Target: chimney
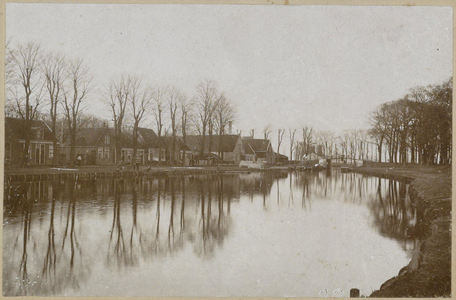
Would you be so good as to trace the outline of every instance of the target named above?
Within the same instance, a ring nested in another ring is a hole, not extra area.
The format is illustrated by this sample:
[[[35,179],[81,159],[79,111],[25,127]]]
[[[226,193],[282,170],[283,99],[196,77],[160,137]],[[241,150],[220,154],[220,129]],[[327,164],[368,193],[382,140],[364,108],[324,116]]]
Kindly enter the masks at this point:
[[[229,121],[228,124],[228,130],[229,134],[232,134],[232,121]]]

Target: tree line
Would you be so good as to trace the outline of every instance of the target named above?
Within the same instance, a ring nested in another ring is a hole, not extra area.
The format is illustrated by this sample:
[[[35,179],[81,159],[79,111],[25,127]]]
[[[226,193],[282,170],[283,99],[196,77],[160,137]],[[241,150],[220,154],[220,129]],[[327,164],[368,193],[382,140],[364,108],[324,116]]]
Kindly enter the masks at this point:
[[[175,86],[156,87],[139,76],[127,74],[111,78],[107,84],[101,87],[95,86],[94,76],[84,59],[68,59],[63,54],[44,50],[39,43],[31,42],[14,45],[7,41],[5,70],[6,82],[6,91],[5,112],[6,116],[21,118],[25,135],[24,162],[27,162],[31,138],[32,121],[42,119],[49,121],[53,136],[53,145],[56,150],[59,139],[64,139],[58,133],[57,126],[63,122],[67,136],[66,140],[70,146],[70,163],[74,163],[77,134],[80,128],[102,123],[107,124],[106,120],[101,120],[89,112],[88,105],[100,100],[109,109],[115,134],[116,161],[121,161],[121,145],[123,133],[128,132],[132,137],[134,159],[138,148],[139,127],[153,125],[158,137],[159,162],[162,161],[162,150],[165,146],[164,137],[172,137],[170,153],[174,153],[182,143],[178,143],[178,136],[182,136],[184,145],[188,134],[197,134],[200,138],[200,153],[211,152],[213,134],[220,135],[219,143],[223,143],[223,137],[227,132],[228,127],[235,121],[236,111],[231,100],[219,89],[214,81],[206,80],[198,84],[194,95],[190,97]],[[170,163],[175,164],[175,155],[169,155]],[[205,149],[205,138],[209,139],[209,149]],[[58,164],[58,157],[54,155],[53,164]]]
[[[139,128],[153,126],[158,137],[159,163],[163,158],[162,149],[166,147],[170,153],[175,153],[185,143],[189,134],[199,136],[199,153],[212,153],[214,148],[219,150],[219,156],[223,159],[223,137],[236,119],[236,110],[231,100],[219,89],[214,81],[204,80],[197,85],[194,94],[190,96],[174,86],[154,86],[139,76],[127,74],[110,78],[107,84],[97,87],[90,68],[83,59],[69,59],[60,53],[45,51],[38,43],[30,42],[13,46],[7,41],[5,70],[6,88],[5,115],[22,119],[25,137],[24,161],[26,161],[30,146],[32,121],[45,118],[52,129],[54,149],[63,136],[59,135],[57,128],[60,124],[64,124],[67,142],[70,146],[70,162],[74,163],[77,132],[84,127],[99,127],[111,123],[114,129],[116,162],[121,162],[122,137],[126,131],[132,137],[133,159],[138,149]],[[277,142],[275,152],[279,153],[284,138],[288,132],[289,146],[289,160],[303,160],[313,151],[312,147],[319,144],[324,155],[353,160],[362,159],[400,163],[447,164],[451,163],[452,121],[452,78],[441,84],[414,88],[401,99],[379,105],[370,118],[371,129],[367,130],[343,130],[340,134],[330,131],[316,131],[310,126],[277,130]],[[110,112],[110,121],[103,120],[90,113],[87,105],[96,101],[101,102]],[[269,139],[273,129],[270,124],[263,129],[264,139]],[[175,155],[169,155],[170,165],[176,164]],[[218,145],[214,145],[213,135],[219,135]],[[53,164],[58,164],[58,157],[54,155]],[[249,133],[253,137],[255,133],[253,129]]]
[[[376,110],[372,113],[370,134],[376,143],[380,159],[383,152],[390,162],[397,163],[433,164],[451,164],[452,138],[452,78],[440,84],[412,88],[409,93],[400,99],[379,105]]]

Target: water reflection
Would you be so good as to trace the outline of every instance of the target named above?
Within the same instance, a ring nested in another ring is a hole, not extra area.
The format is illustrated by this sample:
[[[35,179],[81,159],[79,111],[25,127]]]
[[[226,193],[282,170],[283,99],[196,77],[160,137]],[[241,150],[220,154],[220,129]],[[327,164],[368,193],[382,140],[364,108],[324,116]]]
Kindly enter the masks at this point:
[[[236,223],[252,226],[264,223],[273,214],[277,215],[286,208],[304,213],[311,213],[314,205],[338,202],[367,206],[370,212],[370,225],[381,235],[398,242],[404,250],[413,250],[419,237],[415,205],[408,195],[408,185],[399,182],[349,173],[345,175],[335,169],[331,172],[307,173],[267,172],[261,173],[121,179],[49,181],[17,183],[5,188],[4,213],[4,253],[3,286],[5,295],[63,295],[69,292],[84,295],[92,294],[91,290],[85,288],[89,281],[101,277],[108,271],[123,274],[129,270],[139,270],[150,263],[192,253],[200,261],[216,261],[218,251],[226,252],[225,245],[227,240],[236,238],[241,232],[232,229]],[[233,211],[232,206],[238,207],[241,201],[261,204],[263,215],[247,216],[240,210]],[[270,232],[271,235],[283,235],[283,232]],[[125,295],[130,295],[125,285]]]

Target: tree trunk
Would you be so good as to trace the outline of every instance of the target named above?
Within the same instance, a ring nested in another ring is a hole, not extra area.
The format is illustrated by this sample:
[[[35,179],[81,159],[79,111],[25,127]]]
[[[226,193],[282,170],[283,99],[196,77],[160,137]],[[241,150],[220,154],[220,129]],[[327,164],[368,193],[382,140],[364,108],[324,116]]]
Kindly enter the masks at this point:
[[[75,133],[73,129],[71,129],[70,134],[70,165],[72,168],[75,164],[74,165],[75,155],[75,144],[76,138]]]
[[[116,162],[118,165],[121,161],[123,163],[121,155],[121,129],[119,125],[117,124],[115,124],[115,138],[116,154],[115,152],[116,158]]]
[[[200,156],[204,155],[205,145],[205,140],[206,128],[206,124],[203,124],[203,127],[202,134],[200,138]]]
[[[131,165],[134,166],[136,162],[137,150],[138,132],[139,122],[135,121],[133,131],[133,142],[132,140],[133,146],[133,151]]]
[[[383,144],[381,141],[378,145],[378,161],[381,162],[382,162],[381,156],[382,152],[382,148]]]

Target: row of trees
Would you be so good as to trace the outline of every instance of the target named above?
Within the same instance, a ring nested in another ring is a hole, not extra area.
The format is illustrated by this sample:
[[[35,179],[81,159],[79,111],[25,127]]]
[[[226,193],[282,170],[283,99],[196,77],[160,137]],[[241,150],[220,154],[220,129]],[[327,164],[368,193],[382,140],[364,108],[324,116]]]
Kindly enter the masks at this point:
[[[409,93],[400,99],[380,105],[372,114],[370,134],[375,140],[380,158],[382,152],[387,153],[390,161],[396,163],[451,164],[452,138],[452,78],[440,84],[413,88]]]
[[[58,115],[63,113],[72,145],[72,152],[74,157],[74,143],[80,120],[80,115],[83,109],[82,104],[87,100],[87,96],[91,90],[92,75],[81,59],[68,60],[59,54],[42,51],[40,45],[35,43],[20,44],[11,49],[8,42],[6,50],[6,62],[5,66],[6,84],[6,95],[5,112],[7,116],[14,116],[22,119],[25,137],[24,162],[27,162],[30,145],[32,121],[41,118],[45,109],[50,119],[53,133],[53,145],[56,150],[58,139],[56,133]]]
[[[332,131],[316,131],[310,126],[304,126],[299,129],[277,129],[277,153],[280,153],[280,149],[285,137],[288,137],[289,147],[288,153],[290,160],[299,160],[306,159],[309,154],[317,152],[317,154],[325,155],[333,158],[340,157],[344,157],[344,160],[348,160],[352,162],[356,159],[365,160],[377,160],[379,159],[374,150],[375,142],[370,135],[368,130],[343,130],[339,135]],[[265,138],[269,137],[270,131],[265,131]]]
[[[372,113],[370,121],[372,127],[368,130],[344,130],[338,135],[331,131],[325,131],[315,132],[310,126],[305,126],[300,129],[288,129],[289,147],[289,160],[300,159],[312,153],[311,145],[320,145],[322,154],[333,157],[344,157],[345,161],[352,161],[356,159],[378,161],[387,161],[395,163],[450,164],[452,151],[452,78],[440,84],[412,88],[410,93],[398,100],[382,104]],[[279,153],[286,131],[285,129],[277,129],[277,152]],[[266,139],[272,131],[268,127],[263,130]]]
[[[200,137],[200,153],[211,152],[213,133],[222,136],[219,140],[223,144],[223,136],[227,133],[226,126],[235,120],[235,110],[232,104],[225,96],[224,92],[219,92],[214,82],[209,80],[200,83],[197,87],[196,95],[190,98],[176,87],[165,87],[153,88],[145,83],[138,77],[125,75],[111,80],[105,92],[103,100],[110,108],[115,130],[116,150],[117,161],[120,161],[121,138],[123,129],[131,131],[133,138],[133,158],[136,154],[140,125],[146,121],[153,123],[158,137],[159,161],[162,161],[162,150],[164,146],[163,137],[172,137],[169,152],[174,154],[181,144],[176,138],[181,135],[184,145],[188,133],[197,133]],[[209,149],[205,149],[205,141],[207,134],[209,139]],[[170,155],[171,166],[175,164],[174,155]],[[125,122],[131,126],[124,126]],[[149,116],[153,117],[147,120]]]
[[[153,87],[139,76],[125,75],[111,79],[105,87],[96,87],[88,66],[80,59],[67,59],[61,53],[45,52],[38,43],[30,42],[25,44],[19,44],[13,47],[7,42],[6,57],[6,96],[5,114],[9,116],[21,118],[24,123],[25,138],[24,161],[26,161],[30,146],[32,121],[46,118],[50,121],[55,149],[59,140],[64,138],[58,135],[57,124],[64,122],[70,149],[70,161],[73,162],[75,157],[75,146],[78,130],[94,120],[87,112],[89,101],[92,106],[94,101],[100,99],[111,112],[111,118],[115,133],[116,161],[121,161],[121,143],[123,134],[126,130],[132,135],[133,157],[136,157],[138,145],[138,131],[140,127],[153,124],[158,136],[159,161],[162,161],[163,137],[172,136],[170,153],[175,153],[177,145],[177,136],[181,135],[185,144],[187,134],[200,134],[201,154],[207,150],[211,151],[213,134],[226,135],[227,126],[233,122],[236,115],[234,106],[224,93],[219,91],[215,82],[207,80],[197,86],[195,95],[190,98],[176,87]],[[209,138],[209,149],[205,149],[206,134]],[[174,164],[174,155],[170,155],[171,164]],[[54,164],[57,164],[58,157],[54,155]],[[224,138],[219,138],[221,144]]]
[[[200,136],[199,153],[210,153],[213,149],[213,134],[219,135],[219,155],[223,157],[223,138],[237,115],[232,103],[213,81],[207,80],[197,85],[195,94],[190,98],[176,87],[154,87],[139,76],[127,75],[113,78],[103,87],[95,87],[93,77],[87,65],[80,59],[67,59],[62,54],[44,51],[39,44],[31,42],[12,47],[7,42],[6,57],[6,100],[5,111],[7,115],[22,118],[25,137],[24,161],[26,161],[30,145],[32,121],[46,117],[49,121],[53,134],[54,150],[62,136],[58,136],[57,123],[64,122],[70,149],[70,161],[74,162],[76,137],[80,127],[87,126],[91,119],[86,110],[88,102],[100,99],[111,110],[111,119],[115,130],[116,161],[121,161],[121,138],[126,130],[132,135],[133,157],[136,157],[138,142],[138,128],[153,125],[158,137],[159,161],[162,161],[163,137],[172,136],[169,152],[175,153],[180,144],[176,136],[181,136],[185,145],[187,134],[196,134]],[[451,160],[452,122],[452,78],[442,84],[415,88],[401,99],[380,105],[371,116],[371,130],[346,130],[338,135],[329,131],[315,132],[309,125],[299,129],[277,129],[277,150],[279,154],[285,133],[289,135],[289,160],[300,159],[311,153],[311,146],[317,144],[322,145],[324,154],[331,156],[340,155],[354,159],[374,159],[372,145],[377,147],[376,160],[381,161],[383,154],[390,162],[403,163],[449,164]],[[264,138],[268,140],[273,128],[269,124],[264,130]],[[170,155],[170,163],[174,164],[175,155]],[[59,157],[54,155],[54,165]]]

